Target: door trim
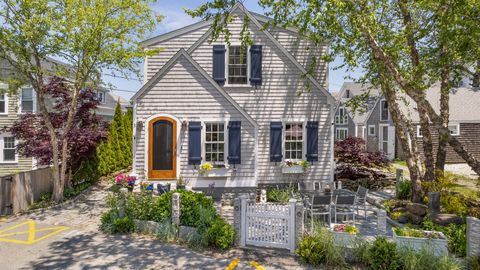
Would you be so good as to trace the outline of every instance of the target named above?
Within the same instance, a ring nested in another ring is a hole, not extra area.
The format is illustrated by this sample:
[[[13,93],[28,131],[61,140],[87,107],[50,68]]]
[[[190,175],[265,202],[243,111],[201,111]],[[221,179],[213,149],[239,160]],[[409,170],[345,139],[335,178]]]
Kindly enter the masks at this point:
[[[147,118],[144,123],[144,147],[144,178],[147,180],[173,180],[179,177],[180,171],[180,164],[179,160],[180,156],[180,151],[182,142],[181,131],[181,123],[180,119],[172,115],[168,114],[154,114]],[[149,168],[150,168],[150,132],[150,123],[159,118],[166,118],[174,122],[174,130],[176,134],[174,134],[174,141],[176,142],[175,149],[175,160],[174,168],[175,174],[173,177],[165,178],[151,177]]]

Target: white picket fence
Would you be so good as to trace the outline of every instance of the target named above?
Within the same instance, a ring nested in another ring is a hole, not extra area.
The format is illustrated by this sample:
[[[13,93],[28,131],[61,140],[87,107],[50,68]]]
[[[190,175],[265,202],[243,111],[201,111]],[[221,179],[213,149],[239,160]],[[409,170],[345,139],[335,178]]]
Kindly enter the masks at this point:
[[[248,245],[275,248],[283,248],[288,249],[293,252],[295,249],[295,206],[296,202],[292,201],[287,204],[269,203],[260,203],[250,202],[245,198],[241,198],[241,225],[240,246]]]

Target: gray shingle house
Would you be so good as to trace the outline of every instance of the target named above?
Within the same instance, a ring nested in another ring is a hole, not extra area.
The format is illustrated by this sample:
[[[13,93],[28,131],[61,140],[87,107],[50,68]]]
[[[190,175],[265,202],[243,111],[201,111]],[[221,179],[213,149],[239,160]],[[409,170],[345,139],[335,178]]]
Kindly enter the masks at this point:
[[[260,184],[269,184],[302,180],[311,188],[314,182],[330,182],[333,178],[333,139],[332,116],[335,101],[327,90],[327,63],[319,62],[314,76],[303,77],[313,56],[317,57],[326,53],[327,45],[316,46],[308,42],[292,29],[274,28],[262,29],[262,25],[270,19],[264,16],[250,12],[238,3],[231,12],[235,17],[228,27],[232,34],[230,46],[221,38],[209,44],[212,21],[199,22],[143,42],[144,49],[164,48],[159,54],[145,59],[145,76],[147,81],[132,99],[134,110],[134,138],[133,171],[141,179],[168,182],[180,177],[188,179],[193,187],[205,187],[214,182],[216,187],[255,187]],[[244,16],[249,18],[253,43],[242,55],[239,38]],[[310,165],[305,173],[280,167],[286,161],[298,162],[307,160]],[[199,171],[206,164],[216,165],[211,171]],[[311,87],[311,91],[298,95],[299,91],[304,90],[307,82]]]

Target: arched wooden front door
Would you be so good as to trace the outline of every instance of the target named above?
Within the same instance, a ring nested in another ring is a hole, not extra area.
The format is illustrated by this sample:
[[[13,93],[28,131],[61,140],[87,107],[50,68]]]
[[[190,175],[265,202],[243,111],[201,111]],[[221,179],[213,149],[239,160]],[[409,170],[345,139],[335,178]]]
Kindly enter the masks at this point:
[[[158,117],[151,120],[148,125],[149,127],[149,143],[148,141],[149,152],[148,175],[149,179],[176,179],[176,152],[177,124],[175,120],[167,117]]]

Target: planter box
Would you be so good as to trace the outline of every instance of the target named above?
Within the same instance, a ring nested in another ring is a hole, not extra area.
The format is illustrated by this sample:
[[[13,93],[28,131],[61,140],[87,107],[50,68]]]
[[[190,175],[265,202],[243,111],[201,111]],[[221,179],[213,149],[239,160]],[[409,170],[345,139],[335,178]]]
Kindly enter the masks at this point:
[[[336,245],[345,247],[352,246],[356,240],[358,236],[358,234],[352,234],[345,232],[335,232],[334,229],[333,229],[336,224],[332,223],[330,226],[330,231],[331,231]]]
[[[420,250],[424,247],[428,247],[433,250],[434,254],[438,256],[444,254],[448,254],[448,240],[443,233],[435,231],[435,233],[439,234],[441,238],[436,239],[424,238],[410,237],[400,236],[396,235],[395,231],[393,231],[393,237],[398,247],[406,247],[411,248],[416,251]],[[432,232],[430,231],[424,231],[427,232]]]
[[[282,173],[287,174],[300,174],[305,172],[302,166],[300,165],[295,165],[293,166],[283,166],[282,169]]]
[[[202,173],[201,175],[204,177],[214,178],[219,177],[226,177],[230,176],[230,171],[226,168],[213,168],[212,170]]]

